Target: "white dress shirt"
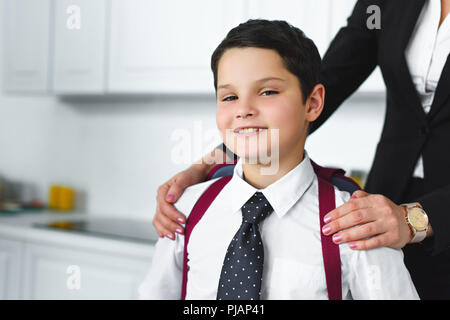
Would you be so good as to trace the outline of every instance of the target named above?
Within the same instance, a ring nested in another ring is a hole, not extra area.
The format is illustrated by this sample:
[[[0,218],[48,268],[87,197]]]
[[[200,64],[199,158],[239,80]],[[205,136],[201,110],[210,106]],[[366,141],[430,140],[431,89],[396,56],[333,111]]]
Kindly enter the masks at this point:
[[[429,112],[432,104],[437,86],[444,66],[450,51],[450,19],[448,15],[439,27],[441,12],[441,4],[440,0],[429,0],[426,1],[418,19],[405,52],[407,62],[412,79],[420,98],[425,113]],[[424,178],[423,160],[421,155],[416,165],[413,175],[415,177]]]
[[[274,209],[273,213],[260,223],[260,230],[263,241],[265,255],[261,295],[261,299],[328,299],[321,245],[321,235],[318,205],[318,181],[306,152],[302,162],[280,179],[264,189],[256,189],[243,179],[242,158],[238,161],[232,178],[216,198],[192,231],[188,245],[189,259],[189,267],[186,299],[216,299],[219,278],[227,248],[242,222],[241,208],[256,191],[262,192]],[[340,246],[342,272],[342,299],[419,299],[418,295],[403,261],[403,252],[385,247],[367,251],[352,251],[346,243]],[[144,299],[179,299],[181,294],[184,236],[177,235],[176,240],[163,238],[158,241],[149,273],[139,289],[140,297]],[[187,188],[176,204],[177,209],[188,216],[199,196],[216,180],[212,180]],[[349,199],[350,195],[335,188],[336,206],[340,205]]]

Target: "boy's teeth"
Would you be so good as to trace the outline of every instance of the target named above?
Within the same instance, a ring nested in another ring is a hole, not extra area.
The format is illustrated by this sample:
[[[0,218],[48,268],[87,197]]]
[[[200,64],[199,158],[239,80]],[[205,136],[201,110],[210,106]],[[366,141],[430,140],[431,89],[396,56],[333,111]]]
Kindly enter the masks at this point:
[[[239,133],[244,133],[259,132],[265,129],[257,128],[243,128],[245,129],[241,129],[240,128]]]

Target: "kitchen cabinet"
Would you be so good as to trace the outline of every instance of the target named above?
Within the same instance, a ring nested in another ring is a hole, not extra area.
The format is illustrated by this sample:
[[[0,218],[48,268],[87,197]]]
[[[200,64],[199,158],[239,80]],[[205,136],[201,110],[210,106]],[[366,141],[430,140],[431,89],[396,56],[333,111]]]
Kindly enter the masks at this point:
[[[333,37],[349,16],[356,0],[285,0],[281,2],[270,0],[198,0],[194,1],[174,0],[95,0],[5,0],[5,90],[13,92],[69,94],[129,94],[210,94],[214,92],[212,73],[210,69],[210,58],[213,51],[231,28],[251,18],[282,19],[302,29],[308,37],[313,38],[322,56]],[[381,75],[378,68],[358,91],[376,93],[385,91]]]
[[[127,238],[104,236],[96,236],[70,231],[58,231],[37,226],[53,221],[59,221],[68,219],[67,214],[48,212],[36,213],[32,212],[14,216],[0,216],[0,299],[138,299],[138,288],[144,279],[150,267],[154,251],[156,240],[150,239],[144,240],[131,240]],[[86,221],[96,221],[87,218],[85,214],[77,213],[70,213],[71,219]]]
[[[144,278],[150,265],[149,261],[123,257],[87,250],[81,250],[68,247],[58,247],[50,245],[27,243],[25,247],[24,262],[24,270],[23,299],[30,299],[138,299],[137,288]]]
[[[8,92],[45,93],[49,91],[49,73],[51,21],[51,0],[6,0],[4,3],[4,25],[5,31],[4,35],[5,39],[4,51],[4,90]]]
[[[106,58],[105,60],[107,38],[106,33],[109,7],[106,0],[55,0],[54,19],[54,61],[53,74],[54,84],[53,89],[56,94],[66,94],[103,93],[105,89]]]
[[[127,1],[117,0],[111,0],[111,21],[109,58],[108,91],[116,93],[210,93],[214,92],[212,72],[210,70],[210,58],[213,51],[226,34],[230,28],[240,23],[244,18],[245,1],[237,0],[199,0],[195,1],[175,0],[160,1],[132,0]]]
[[[7,239],[0,237],[0,300],[11,299],[19,299],[20,295],[22,256],[22,242]]]

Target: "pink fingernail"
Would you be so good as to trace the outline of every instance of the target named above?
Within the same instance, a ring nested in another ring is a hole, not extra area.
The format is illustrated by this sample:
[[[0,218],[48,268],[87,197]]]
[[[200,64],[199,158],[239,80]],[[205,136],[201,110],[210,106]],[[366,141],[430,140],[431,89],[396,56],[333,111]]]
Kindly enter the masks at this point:
[[[324,219],[324,223],[329,223],[331,221],[331,217],[330,216],[326,216]]]
[[[176,230],[177,233],[182,234],[182,230],[178,228]]]
[[[341,235],[334,235],[332,238],[335,243],[339,243],[342,239]]]
[[[353,249],[357,248],[357,244],[355,243],[350,243],[349,246],[352,250]]]
[[[353,195],[352,194],[351,199],[353,199],[357,198],[357,197]]]
[[[331,230],[331,227],[327,226],[322,229],[322,230],[324,234],[328,234]]]
[[[184,223],[183,219],[181,218],[176,219],[179,221],[177,222]]]
[[[173,201],[175,197],[176,196],[172,194],[168,194],[170,195],[167,195],[166,199],[169,201]]]
[[[173,235],[169,234],[166,235],[166,236],[171,239],[173,240],[174,239]]]

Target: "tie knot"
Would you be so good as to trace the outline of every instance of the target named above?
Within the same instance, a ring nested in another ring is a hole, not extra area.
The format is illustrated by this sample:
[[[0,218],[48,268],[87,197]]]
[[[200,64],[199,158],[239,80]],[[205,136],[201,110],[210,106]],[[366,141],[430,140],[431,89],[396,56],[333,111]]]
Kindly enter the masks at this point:
[[[243,222],[250,223],[258,224],[268,216],[273,210],[273,209],[268,201],[265,197],[261,192],[256,192],[245,204],[242,208]]]

